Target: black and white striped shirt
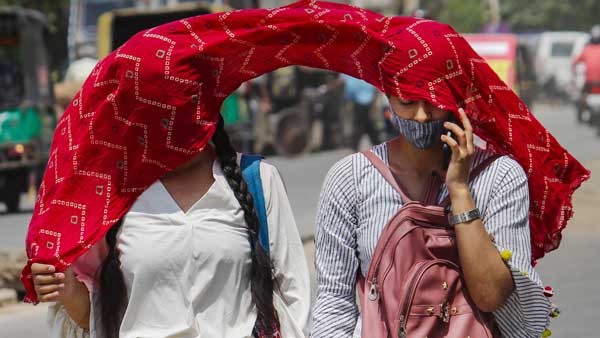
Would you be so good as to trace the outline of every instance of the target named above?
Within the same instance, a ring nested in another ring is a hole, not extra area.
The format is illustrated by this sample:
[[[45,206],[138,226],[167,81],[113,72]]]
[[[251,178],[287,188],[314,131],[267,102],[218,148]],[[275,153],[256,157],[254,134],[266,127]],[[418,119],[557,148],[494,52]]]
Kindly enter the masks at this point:
[[[356,273],[358,269],[366,276],[379,236],[385,226],[402,205],[401,197],[385,180],[364,155],[358,153],[347,156],[332,167],[325,180],[321,194],[317,216],[315,240],[315,263],[317,271],[318,294],[313,314],[313,326],[311,336],[315,338],[341,338],[360,337],[360,316],[356,301]],[[504,304],[493,314],[504,338],[538,338],[549,323],[550,303],[544,295],[539,276],[531,265],[531,255],[529,221],[529,196],[526,174],[517,162],[506,155],[497,159],[474,180],[470,184],[470,189],[488,233],[493,236],[498,250],[512,250],[512,257],[508,262],[515,284],[515,290]],[[385,143],[371,148],[384,162],[388,164],[387,147]],[[479,148],[474,157],[473,167],[492,154]],[[440,202],[448,195],[444,186],[439,197]]]

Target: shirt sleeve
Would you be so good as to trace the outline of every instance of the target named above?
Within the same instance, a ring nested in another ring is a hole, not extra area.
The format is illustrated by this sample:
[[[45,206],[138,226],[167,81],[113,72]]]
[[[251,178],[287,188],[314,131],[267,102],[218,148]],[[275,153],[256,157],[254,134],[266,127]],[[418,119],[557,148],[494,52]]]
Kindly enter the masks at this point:
[[[357,222],[356,213],[356,187],[353,174],[352,163],[352,157],[349,156],[339,162],[331,168],[325,180],[321,193],[317,214],[315,236],[315,262],[317,274],[317,297],[313,315],[313,325],[311,334],[312,338],[351,338],[355,329],[359,312],[356,302],[356,280],[359,263],[356,251],[357,245],[355,231]]]
[[[498,250],[504,254],[508,266],[511,272],[515,287],[513,292],[502,306],[493,313],[500,330],[504,338],[539,338],[549,324],[549,315],[551,308],[549,300],[544,296],[540,278],[538,274],[531,265],[531,252],[529,218],[529,194],[527,176],[518,163],[509,157],[503,157],[498,160],[499,168],[497,177],[487,209],[483,217],[483,221]]]
[[[88,331],[80,327],[72,320],[63,306],[59,302],[51,304],[48,308],[47,321],[49,329],[49,338],[89,338],[90,336]]]
[[[98,272],[103,261],[106,257],[108,250],[105,238],[95,244],[87,251],[73,262],[72,267],[78,281],[83,283],[88,290],[90,297],[90,318],[94,318],[94,302],[93,292],[98,289],[94,277]],[[94,338],[94,320],[90,320],[90,331],[86,330],[78,326],[71,318],[62,304],[56,302],[49,305],[47,315],[47,323],[49,327],[49,338]]]
[[[82,328],[74,321],[72,319],[62,304],[58,302],[51,303],[48,308],[46,321],[48,326],[49,338],[95,338],[95,333],[94,320],[91,320],[94,316],[93,292],[86,283],[88,287],[90,298],[90,329],[88,330]]]
[[[304,249],[282,179],[276,168],[268,164],[262,164],[261,169],[261,177],[263,181],[263,189],[265,189],[265,204],[269,229],[270,254],[275,270],[275,277],[278,284],[280,293],[275,292],[274,300],[280,319],[282,337],[305,337],[304,332],[307,328],[310,311],[310,276],[305,256]]]

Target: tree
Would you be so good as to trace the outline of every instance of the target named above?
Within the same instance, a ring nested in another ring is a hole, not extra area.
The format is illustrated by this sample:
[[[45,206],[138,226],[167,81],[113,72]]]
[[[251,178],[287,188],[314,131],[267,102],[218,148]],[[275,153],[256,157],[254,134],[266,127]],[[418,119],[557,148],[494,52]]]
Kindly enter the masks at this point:
[[[569,30],[588,31],[594,24],[600,24],[600,0],[573,0],[569,1],[559,0],[499,0],[502,21],[507,22],[515,32],[524,31]],[[434,19],[450,24],[459,31],[467,33],[474,32],[479,32],[484,25],[488,24],[491,19],[490,12],[490,0],[421,0],[421,7],[426,8]]]
[[[517,0],[502,0],[501,4],[501,8],[503,16],[511,25],[515,31],[534,30],[582,30],[587,31],[595,24],[600,24],[600,1],[596,0],[573,0],[569,1],[549,0],[531,0],[527,1]]]
[[[434,1],[426,3],[424,1],[423,5],[427,6],[433,18],[442,22],[447,23],[454,27],[458,32],[466,33],[479,32],[487,21],[488,17],[486,10],[487,1],[475,0],[448,0],[444,1]]]

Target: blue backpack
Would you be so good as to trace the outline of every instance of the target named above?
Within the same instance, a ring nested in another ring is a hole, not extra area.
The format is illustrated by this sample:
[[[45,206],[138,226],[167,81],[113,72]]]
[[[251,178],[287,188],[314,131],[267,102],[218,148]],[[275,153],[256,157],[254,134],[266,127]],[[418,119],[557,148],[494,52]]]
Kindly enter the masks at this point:
[[[264,196],[260,174],[260,163],[263,157],[256,155],[251,155],[243,154],[241,160],[241,164],[240,166],[249,191],[253,195],[254,204],[260,224],[259,239],[259,243],[268,254],[270,250],[267,216],[266,212]],[[254,244],[251,238],[251,246],[255,245]]]

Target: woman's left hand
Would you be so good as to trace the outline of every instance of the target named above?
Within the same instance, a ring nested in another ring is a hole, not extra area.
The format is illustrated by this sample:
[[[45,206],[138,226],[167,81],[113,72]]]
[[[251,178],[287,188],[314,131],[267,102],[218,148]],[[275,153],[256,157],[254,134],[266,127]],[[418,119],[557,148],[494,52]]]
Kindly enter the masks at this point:
[[[464,110],[459,108],[460,117],[464,129],[452,122],[445,122],[444,127],[452,132],[457,139],[454,139],[445,135],[441,135],[441,140],[449,146],[452,152],[451,157],[446,175],[446,185],[450,195],[454,195],[458,193],[468,192],[468,181],[472,158],[475,151],[472,126]]]

